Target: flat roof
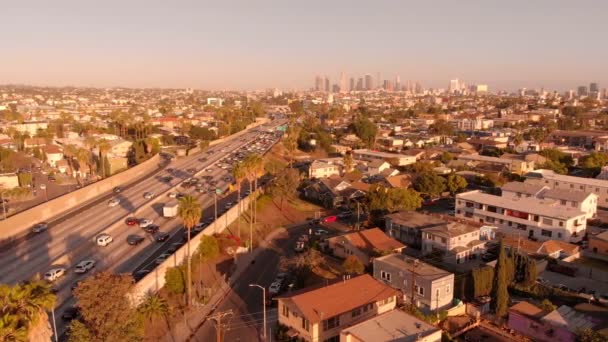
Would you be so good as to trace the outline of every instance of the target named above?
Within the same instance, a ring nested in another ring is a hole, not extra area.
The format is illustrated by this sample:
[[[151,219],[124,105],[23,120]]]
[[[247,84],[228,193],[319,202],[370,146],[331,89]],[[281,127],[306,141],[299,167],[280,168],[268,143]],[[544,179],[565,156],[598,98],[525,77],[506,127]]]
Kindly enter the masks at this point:
[[[393,310],[342,330],[341,334],[345,335],[349,334],[355,337],[358,341],[365,342],[388,341],[407,341],[420,339],[439,331],[440,329],[400,310]]]
[[[565,175],[558,174],[551,170],[541,169],[537,169],[539,170],[534,170],[525,174],[525,178],[537,179],[539,178],[570,183],[582,184],[597,187],[608,187],[608,180],[603,180],[592,178],[587,178]]]
[[[353,151],[353,152],[357,154],[364,154],[373,155],[384,158],[414,158],[414,156],[400,154],[383,152],[378,151],[374,151],[367,149],[357,149]]]
[[[538,199],[532,197],[510,198],[487,194],[477,190],[464,193],[458,194],[457,199],[467,200],[480,203],[527,213],[542,215],[542,216],[566,220],[585,215],[586,214],[575,208],[560,206],[556,206],[557,201],[551,200]]]
[[[434,280],[446,277],[453,276],[453,274],[445,270],[436,267],[412,257],[402,254],[395,253],[374,259],[374,267],[376,262],[380,262],[388,264],[401,270],[405,270],[410,272],[415,271],[416,277],[421,277],[431,281]]]

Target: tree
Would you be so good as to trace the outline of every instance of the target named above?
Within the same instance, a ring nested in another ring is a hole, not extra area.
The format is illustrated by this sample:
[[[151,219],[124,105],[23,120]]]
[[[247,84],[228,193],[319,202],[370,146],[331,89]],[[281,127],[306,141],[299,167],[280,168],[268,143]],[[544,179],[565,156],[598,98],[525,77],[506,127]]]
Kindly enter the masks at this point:
[[[202,215],[202,209],[196,198],[189,196],[184,196],[179,200],[178,213],[178,217],[180,217],[184,226],[187,230],[187,278],[187,305],[190,306],[192,301],[192,282],[190,245],[191,237],[191,231],[194,226],[199,223]]]
[[[183,271],[180,267],[171,267],[166,270],[165,276],[165,286],[170,293],[177,295],[181,295],[185,293],[186,286],[185,285],[186,283]]]
[[[270,188],[270,192],[274,197],[278,197],[280,200],[280,208],[282,212],[283,210],[284,199],[291,200],[295,195],[300,182],[300,176],[298,171],[292,168],[289,168],[275,178]]]
[[[418,191],[430,195],[438,195],[445,191],[446,187],[445,183],[445,179],[431,172],[426,172],[421,174],[417,177],[414,183],[414,188]]]
[[[372,185],[369,190],[366,196],[367,201],[370,211],[377,212],[393,212],[397,210],[414,210],[422,206],[422,199],[419,193],[410,189],[400,188],[389,188],[379,185]]]
[[[268,158],[270,159],[267,159],[264,165],[264,170],[269,174],[274,176],[278,175],[281,171],[285,169],[286,165],[284,163],[277,159],[273,158]]]
[[[246,177],[246,171],[245,166],[241,161],[234,166],[232,170],[232,174],[236,184],[237,189],[238,203],[238,209],[237,228],[237,232],[239,239],[241,236],[241,227],[240,218],[242,210],[241,195],[242,182]]]
[[[439,159],[442,163],[446,164],[454,159],[454,155],[452,153],[445,151],[440,155]]]
[[[607,336],[601,332],[590,328],[583,328],[585,329],[580,329],[577,331],[578,339],[579,342],[604,342],[607,340]]]
[[[474,287],[474,291],[473,296],[476,298],[482,296],[486,296],[490,294],[492,290],[494,274],[494,268],[486,266],[482,267],[473,269],[472,274]]]
[[[553,311],[557,308],[551,301],[547,299],[543,299],[539,306],[542,310],[548,313]]]
[[[491,296],[492,299],[491,306],[497,317],[504,317],[507,313],[509,300],[508,287],[510,281],[508,260],[502,239],[500,242],[498,259],[494,271],[494,278]]]
[[[365,146],[369,148],[373,147],[377,133],[378,129],[376,125],[363,115],[359,115],[352,124],[351,127],[352,131],[361,139]]]
[[[24,187],[29,187],[32,183],[32,173],[19,173],[17,174],[18,178],[19,186]]]
[[[153,321],[159,317],[163,317],[169,331],[171,330],[171,325],[167,318],[167,314],[169,313],[170,309],[166,299],[155,293],[147,293],[144,298],[143,302],[138,306],[138,312],[147,320],[150,325],[152,325]]]
[[[201,261],[205,262],[213,259],[220,255],[220,248],[218,240],[213,236],[208,235],[204,235],[201,239],[198,249],[198,251]]]
[[[354,161],[351,153],[345,153],[343,157],[344,171],[346,173],[350,172],[353,168]]]
[[[540,169],[545,169],[554,171],[555,173],[562,174],[567,174],[568,170],[566,166],[558,161],[547,159],[545,162],[540,165],[539,166]]]
[[[99,150],[99,158],[101,161],[102,176],[105,178],[107,177],[109,173],[106,166],[107,153],[111,150],[111,146],[108,141],[104,139],[99,139],[96,144]]]
[[[358,258],[353,255],[349,255],[344,261],[342,265],[346,273],[351,274],[363,274],[365,270],[365,268],[363,264]]]
[[[600,152],[593,152],[588,155],[581,158],[579,162],[580,166],[590,171],[597,173],[601,170],[600,169],[608,164],[608,154]]]
[[[106,271],[96,273],[81,281],[74,292],[77,301],[77,305],[80,310],[82,319],[73,321],[70,326],[70,341],[80,341],[83,336],[94,342],[111,341],[139,341],[143,339],[143,326],[136,309],[132,307],[129,297],[133,284],[133,280],[130,274],[116,275]]]
[[[439,119],[429,126],[429,132],[442,136],[452,136],[454,132],[453,133],[454,129],[453,127],[450,123],[443,119]]]
[[[459,175],[453,174],[451,174],[447,177],[446,186],[448,190],[453,195],[458,191],[464,189],[468,186],[468,184],[465,178]]]

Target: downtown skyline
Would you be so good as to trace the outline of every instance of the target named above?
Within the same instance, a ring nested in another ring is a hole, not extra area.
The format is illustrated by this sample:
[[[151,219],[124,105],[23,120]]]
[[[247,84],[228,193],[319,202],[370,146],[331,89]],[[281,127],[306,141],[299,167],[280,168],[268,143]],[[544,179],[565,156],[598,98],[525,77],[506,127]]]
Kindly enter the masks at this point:
[[[592,43],[605,29],[602,16],[608,9],[608,4],[585,1],[574,4],[563,1],[531,3],[517,0],[508,4],[473,1],[465,3],[440,2],[433,4],[380,2],[372,4],[346,2],[290,4],[266,0],[253,4],[235,1],[228,4],[203,4],[191,1],[168,4],[133,1],[123,4],[112,0],[96,7],[73,1],[60,1],[51,6],[43,2],[32,1],[6,8],[0,16],[0,29],[11,34],[3,39],[4,52],[0,57],[0,83],[58,86],[141,87],[253,90],[272,88],[306,90],[311,87],[311,75],[327,75],[335,81],[343,71],[349,77],[368,74],[400,75],[402,80],[416,80],[428,88],[446,88],[448,81],[455,78],[489,85],[490,89],[512,91],[525,87],[564,91],[594,82],[608,85],[608,74],[604,72],[608,49],[600,44]]]

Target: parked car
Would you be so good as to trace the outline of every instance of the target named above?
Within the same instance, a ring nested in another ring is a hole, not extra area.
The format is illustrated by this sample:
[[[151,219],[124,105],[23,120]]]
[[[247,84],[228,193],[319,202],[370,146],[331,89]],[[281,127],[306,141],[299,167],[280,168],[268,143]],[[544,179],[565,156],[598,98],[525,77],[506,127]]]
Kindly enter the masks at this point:
[[[44,274],[44,279],[50,282],[52,282],[65,275],[66,271],[66,269],[61,267],[57,268],[54,268],[50,270]]]
[[[97,236],[96,241],[97,245],[103,247],[104,247],[108,245],[112,242],[113,242],[113,238],[108,234],[104,233]]]
[[[75,273],[82,274],[87,272],[91,269],[95,267],[96,262],[93,260],[84,260],[77,264],[74,271]]]
[[[275,295],[279,293],[281,288],[281,283],[273,282],[269,287],[268,291],[270,295]]]
[[[305,242],[301,241],[297,241],[295,245],[294,250],[297,254],[298,253],[305,251]]]
[[[132,235],[127,236],[127,243],[130,245],[137,245],[144,241],[145,239],[145,238],[139,235],[132,234]]]
[[[71,308],[67,308],[63,313],[61,317],[64,321],[70,321],[76,319],[80,316],[80,311],[75,307],[69,307]]]
[[[320,229],[316,229],[314,232],[314,235],[319,236],[325,235],[329,233],[327,230]]]
[[[177,194],[178,193],[172,192],[170,192],[166,195],[170,198],[176,198]]]
[[[48,228],[48,223],[44,222],[40,222],[40,223],[35,224],[32,229],[32,232],[35,233],[40,233],[46,231]]]

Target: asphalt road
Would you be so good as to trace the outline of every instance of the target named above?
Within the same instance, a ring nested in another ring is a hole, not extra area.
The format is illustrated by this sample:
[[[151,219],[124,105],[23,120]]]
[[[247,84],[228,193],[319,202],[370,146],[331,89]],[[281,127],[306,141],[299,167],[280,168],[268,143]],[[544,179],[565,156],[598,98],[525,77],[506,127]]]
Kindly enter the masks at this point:
[[[223,322],[222,341],[264,341],[261,337],[263,329],[263,309],[262,290],[257,287],[250,287],[249,284],[259,284],[267,289],[279,272],[278,267],[281,256],[292,257],[295,253],[293,249],[295,243],[301,235],[308,232],[309,226],[305,224],[290,228],[276,237],[272,242],[270,246],[261,250],[254,262],[240,275],[236,284],[232,287],[231,291],[216,309],[214,313],[231,311],[232,315],[228,316]],[[201,327],[196,333],[193,340],[202,342],[216,340],[216,327],[214,321],[209,319]],[[276,303],[267,308],[267,333],[271,336],[271,331],[276,325],[277,317]]]

